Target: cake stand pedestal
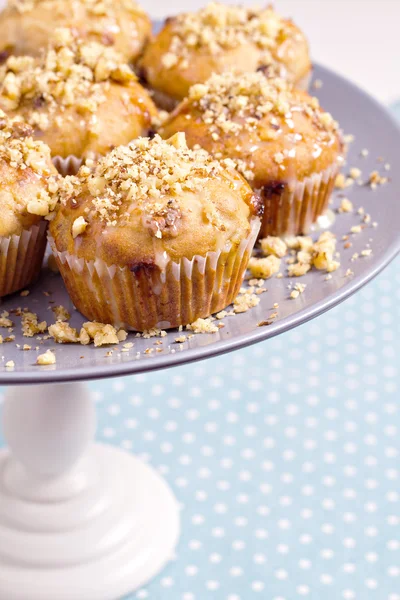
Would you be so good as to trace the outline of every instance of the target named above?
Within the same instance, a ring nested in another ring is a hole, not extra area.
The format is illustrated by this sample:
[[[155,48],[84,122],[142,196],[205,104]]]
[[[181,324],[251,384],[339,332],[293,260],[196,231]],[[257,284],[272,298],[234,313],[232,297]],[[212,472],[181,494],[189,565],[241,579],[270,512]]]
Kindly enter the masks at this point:
[[[12,387],[7,390],[3,408],[3,432],[10,449],[0,453],[0,600],[116,600],[146,584],[172,558],[179,535],[179,511],[177,503],[169,487],[153,469],[127,453],[108,446],[94,443],[95,427],[95,406],[85,385],[80,383]]]

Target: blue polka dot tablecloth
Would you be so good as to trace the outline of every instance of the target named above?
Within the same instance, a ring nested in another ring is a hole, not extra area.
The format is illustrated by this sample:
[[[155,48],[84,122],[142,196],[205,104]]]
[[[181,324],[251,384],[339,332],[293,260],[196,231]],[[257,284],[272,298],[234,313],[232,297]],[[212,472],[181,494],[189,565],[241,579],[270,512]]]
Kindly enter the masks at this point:
[[[400,600],[400,414],[399,391],[400,321],[400,259],[361,292],[319,319],[277,338],[239,352],[173,370],[90,384],[98,404],[99,438],[133,452],[159,470],[172,486],[182,506],[182,535],[174,561],[146,587],[128,597],[133,600]]]

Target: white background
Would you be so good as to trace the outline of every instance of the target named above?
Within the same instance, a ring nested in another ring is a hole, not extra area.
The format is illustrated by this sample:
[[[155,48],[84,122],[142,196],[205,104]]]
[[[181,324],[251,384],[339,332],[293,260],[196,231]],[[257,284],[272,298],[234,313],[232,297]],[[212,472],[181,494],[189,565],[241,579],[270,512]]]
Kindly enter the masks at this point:
[[[276,0],[273,5],[282,15],[293,18],[303,29],[309,38],[313,59],[343,74],[359,84],[383,102],[389,102],[400,98],[400,0]],[[207,0],[139,0],[150,14],[155,17],[164,17],[177,12],[198,8],[205,4]],[[232,0],[226,3],[256,4],[268,4],[268,0]]]

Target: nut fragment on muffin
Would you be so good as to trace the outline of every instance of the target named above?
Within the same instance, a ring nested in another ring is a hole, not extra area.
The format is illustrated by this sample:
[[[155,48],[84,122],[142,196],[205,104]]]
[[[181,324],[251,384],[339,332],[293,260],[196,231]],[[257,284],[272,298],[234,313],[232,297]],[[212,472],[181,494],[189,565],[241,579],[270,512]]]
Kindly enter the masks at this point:
[[[151,35],[151,21],[141,7],[133,0],[8,0],[6,8],[0,14],[0,53],[5,58],[10,55],[23,55],[38,56],[42,48],[46,47],[56,29],[62,27],[73,28],[82,38],[113,47],[129,61],[135,61],[140,54]]]
[[[188,145],[192,148],[203,147],[216,158],[232,164],[249,182],[254,190],[260,194],[264,204],[264,216],[260,233],[261,237],[307,234],[312,224],[326,211],[337,174],[343,162],[344,147],[338,124],[331,115],[321,108],[317,99],[298,89],[280,78],[267,78],[260,72],[236,75],[232,73],[216,74],[203,84],[196,84],[190,89],[188,97],[171,114],[160,128],[160,135],[166,139],[179,130],[185,132]]]
[[[121,146],[99,161],[93,171],[83,165],[76,177],[67,177],[60,186],[58,211],[50,226],[51,245],[66,286],[74,304],[86,318],[141,332],[155,327],[165,329],[188,324],[222,310],[234,300],[240,288],[259,229],[260,200],[238,172],[212,159],[204,150],[193,151],[187,148],[184,134],[177,134],[168,140],[140,138],[127,146]],[[82,223],[86,224],[76,236],[76,222]]]
[[[139,84],[135,75],[123,58],[114,50],[96,42],[87,42],[78,38],[71,29],[58,29],[54,37],[54,41],[39,58],[11,56],[0,69],[0,107],[12,116],[22,116],[34,129],[34,136],[49,144],[53,157],[59,157],[58,166],[69,157],[75,157],[77,163],[87,157],[103,155],[116,146],[130,141],[136,137],[148,134],[156,109],[147,91]]]
[[[162,108],[170,109],[185,97],[193,84],[205,82],[213,73],[220,73],[234,70],[239,73],[251,72],[261,68],[283,77],[298,86],[307,89],[311,71],[311,65],[307,41],[302,32],[290,21],[284,19],[270,7],[262,8],[247,8],[239,6],[230,6],[212,2],[197,12],[186,13],[167,19],[162,30],[147,47],[139,64],[142,76],[149,86],[155,90],[155,97]]]
[[[36,280],[40,272],[47,241],[46,233],[47,225],[45,218],[54,209],[58,180],[57,172],[52,163],[49,149],[42,141],[34,141],[31,127],[19,119],[9,119],[4,112],[0,110],[0,283],[0,298],[26,287]]]

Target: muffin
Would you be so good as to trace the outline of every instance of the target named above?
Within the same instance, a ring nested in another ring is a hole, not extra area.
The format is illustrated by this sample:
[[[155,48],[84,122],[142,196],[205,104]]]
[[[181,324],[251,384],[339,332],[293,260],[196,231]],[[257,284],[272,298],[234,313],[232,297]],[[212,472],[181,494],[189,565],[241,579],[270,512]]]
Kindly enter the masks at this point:
[[[307,41],[302,33],[291,21],[283,19],[271,7],[263,8],[246,8],[238,6],[228,6],[216,3],[209,3],[206,7],[195,13],[188,13],[167,19],[162,30],[147,47],[139,63],[141,74],[150,87],[156,91],[155,98],[162,108],[169,110],[185,97],[193,84],[205,82],[213,73],[221,73],[234,70],[239,73],[256,71],[259,67],[270,69],[271,73],[284,78],[298,86],[307,89],[311,72],[311,66]]]
[[[0,210],[1,214],[0,225],[0,298],[13,293],[31,284],[39,276],[47,241],[47,222],[44,218],[54,209],[58,175],[52,163],[49,148],[42,142],[33,140],[31,127],[20,120],[10,119],[0,110]]]
[[[343,161],[344,148],[338,124],[329,113],[322,110],[317,99],[278,78],[267,79],[261,71],[242,75],[228,73],[213,76],[204,84],[197,84],[191,88],[188,98],[181,103],[164,123],[159,134],[166,139],[179,130],[185,132],[189,148],[203,147],[217,159],[228,159],[248,181],[255,192],[260,194],[264,207],[264,213],[260,236],[278,236],[303,234],[309,232],[311,225],[326,211],[337,173]]]
[[[202,150],[192,151],[188,149],[183,134],[178,134],[169,140],[141,138],[126,146],[118,147],[92,169],[83,165],[76,177],[68,177],[60,187],[58,211],[50,226],[52,248],[67,289],[76,307],[86,318],[124,328],[142,331],[156,327],[166,329],[188,324],[221,310],[231,303],[238,293],[259,229],[259,200],[245,180],[233,169],[225,167]]]
[[[7,7],[0,14],[0,49],[3,59],[11,55],[21,55],[38,56],[42,48],[46,47],[56,28],[74,28],[80,37],[114,47],[128,61],[135,61],[140,54],[151,35],[151,22],[149,18],[134,0],[29,0],[8,0]]]
[[[54,157],[58,157],[56,164],[65,174],[68,170],[77,170],[83,159],[104,155],[116,146],[126,143],[141,135],[147,135],[157,111],[148,93],[138,82],[132,70],[114,50],[96,42],[85,42],[77,38],[70,29],[58,29],[53,44],[39,58],[11,56],[0,69],[0,107],[10,115],[23,117],[34,129],[34,137],[48,144]]]

